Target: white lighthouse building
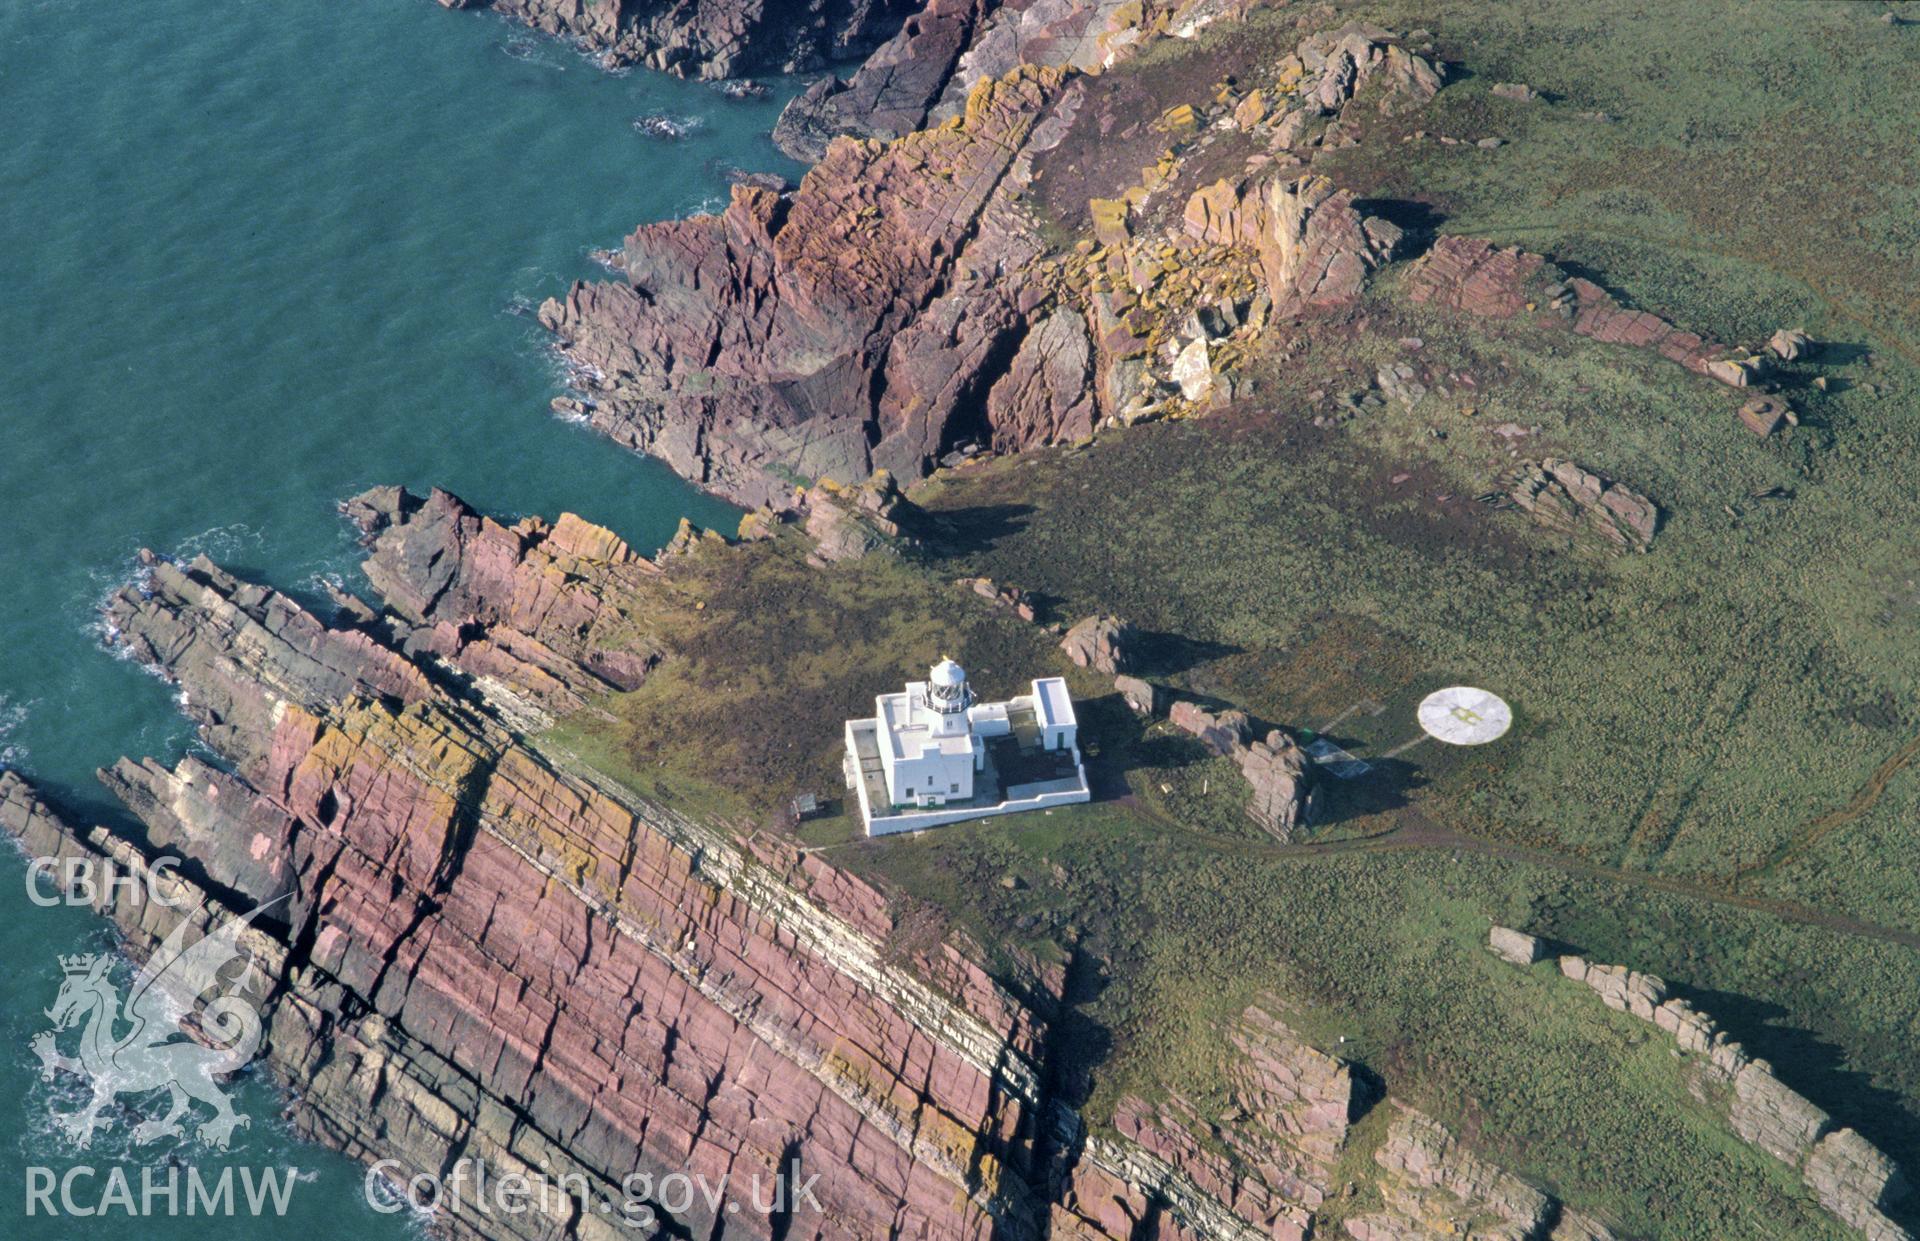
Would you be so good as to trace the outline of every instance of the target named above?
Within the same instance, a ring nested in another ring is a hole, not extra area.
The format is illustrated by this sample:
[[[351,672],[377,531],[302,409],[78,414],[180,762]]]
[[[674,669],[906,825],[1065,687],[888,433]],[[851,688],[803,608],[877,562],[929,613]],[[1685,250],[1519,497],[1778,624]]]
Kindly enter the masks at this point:
[[[909,682],[902,692],[877,695],[875,717],[846,723],[846,776],[857,796],[869,835],[914,830],[972,818],[1087,801],[1089,792],[1077,741],[1077,722],[1064,679],[1053,677],[1033,680],[1031,694],[996,703],[977,703],[960,664],[945,658],[932,668],[926,681]]]

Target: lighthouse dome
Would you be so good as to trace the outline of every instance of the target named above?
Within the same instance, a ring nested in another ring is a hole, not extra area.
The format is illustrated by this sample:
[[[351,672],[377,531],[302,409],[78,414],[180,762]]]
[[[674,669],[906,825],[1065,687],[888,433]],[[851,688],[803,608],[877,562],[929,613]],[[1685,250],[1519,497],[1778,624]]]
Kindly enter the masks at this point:
[[[957,718],[963,714],[972,703],[972,695],[962,666],[950,659],[943,659],[931,669],[927,693],[930,705],[944,716]]]

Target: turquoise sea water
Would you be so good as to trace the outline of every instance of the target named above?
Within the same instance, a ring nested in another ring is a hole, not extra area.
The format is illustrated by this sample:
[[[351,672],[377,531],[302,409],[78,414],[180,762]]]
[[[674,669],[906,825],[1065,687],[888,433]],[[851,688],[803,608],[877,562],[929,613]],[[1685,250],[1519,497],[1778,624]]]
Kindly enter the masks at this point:
[[[121,755],[177,757],[192,740],[164,685],[101,652],[90,628],[99,598],[126,575],[136,548],[208,553],[241,573],[298,590],[329,574],[355,584],[357,555],[333,504],[378,482],[447,486],[495,513],[576,511],[647,547],[665,540],[681,515],[725,526],[730,513],[665,472],[545,413],[559,378],[528,309],[593,269],[585,250],[614,244],[634,224],[724,200],[724,166],[792,171],[765,138],[781,100],[728,102],[709,87],[642,73],[608,76],[573,51],[482,14],[446,12],[427,0],[335,0],[312,6],[253,0],[153,0],[141,5],[12,0],[0,6],[0,503],[0,756],[87,813],[111,812],[91,773]],[[87,912],[29,904],[23,858],[0,853],[0,1237],[401,1237],[411,1226],[363,1206],[357,1166],[285,1136],[271,1091],[256,1076],[239,1092],[254,1120],[224,1162],[194,1145],[131,1149],[124,1114],[82,1154],[52,1133],[48,1113],[77,1103],[40,1082],[29,1046],[61,981],[56,955],[107,942]],[[288,1221],[25,1217],[28,1167],[96,1166],[77,1194],[98,1201],[112,1169],[168,1166],[299,1167]],[[633,117],[661,110],[696,121],[689,139],[665,144],[635,134]]]

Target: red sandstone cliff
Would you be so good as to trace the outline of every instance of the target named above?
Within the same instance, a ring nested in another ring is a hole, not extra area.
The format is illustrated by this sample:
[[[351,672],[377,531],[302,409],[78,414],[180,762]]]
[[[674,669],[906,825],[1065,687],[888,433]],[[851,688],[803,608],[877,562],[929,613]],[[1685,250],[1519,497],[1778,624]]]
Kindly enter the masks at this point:
[[[141,840],[64,823],[16,774],[0,773],[0,824],[38,854],[89,856],[137,873],[162,851],[188,859],[166,882],[182,890],[181,914],[101,884],[98,899],[140,957],[187,915],[201,924],[278,896],[290,899],[250,932],[268,1024],[266,1062],[292,1090],[288,1114],[298,1130],[364,1160],[393,1159],[410,1174],[475,1157],[497,1176],[517,1171],[576,1177],[587,1193],[524,1216],[479,1216],[470,1201],[439,1216],[447,1232],[498,1237],[631,1235],[597,1206],[623,1201],[623,1177],[683,1171],[738,1185],[809,1176],[821,1211],[715,1216],[700,1202],[671,1218],[672,1235],[878,1238],[1302,1238],[1327,1199],[1350,1125],[1370,1105],[1344,1063],[1308,1047],[1266,1009],[1250,1008],[1226,1035],[1238,1051],[1231,1113],[1213,1117],[1186,1100],[1123,1100],[1112,1120],[1089,1124],[1054,1069],[1058,972],[991,977],[965,946],[901,936],[883,895],[811,854],[649,804],[529,735],[546,716],[653,667],[642,619],[652,593],[673,589],[672,558],[648,562],[608,532],[573,518],[497,523],[438,491],[424,500],[389,487],[344,506],[369,539],[368,571],[388,610],[349,603],[333,625],[200,559],[186,565],[157,557],[107,605],[110,640],[175,682],[204,739],[233,765],[122,763],[101,776],[144,823]],[[1447,1190],[1463,1219],[1485,1208],[1472,1183]]]
[[[1273,321],[1352,306],[1369,272],[1391,257],[1400,232],[1306,167],[1313,150],[1375,101],[1423,103],[1438,87],[1438,70],[1379,31],[1356,27],[1308,39],[1276,82],[1271,111],[1260,92],[1171,108],[1158,120],[1104,72],[1154,40],[1188,35],[1239,7],[1224,3],[1136,4],[1059,0],[996,7],[940,0],[905,26],[844,88],[826,85],[795,102],[782,133],[810,151],[842,133],[792,194],[739,186],[723,213],[641,226],[624,243],[621,281],[577,284],[539,311],[573,368],[577,393],[556,403],[621,443],[654,454],[699,485],[750,505],[781,503],[797,481],[859,482],[877,468],[913,480],[965,443],[1004,452],[1085,438],[1104,419],[1128,420],[1232,398],[1229,361]],[[1039,206],[1043,175],[1074,177],[1112,198],[1091,201],[1094,237],[1063,244],[1048,214],[1082,206]],[[1187,167],[1219,167],[1219,151],[1242,150],[1247,173],[1195,191]],[[1144,169],[1107,149],[1116,130],[1159,162]]]

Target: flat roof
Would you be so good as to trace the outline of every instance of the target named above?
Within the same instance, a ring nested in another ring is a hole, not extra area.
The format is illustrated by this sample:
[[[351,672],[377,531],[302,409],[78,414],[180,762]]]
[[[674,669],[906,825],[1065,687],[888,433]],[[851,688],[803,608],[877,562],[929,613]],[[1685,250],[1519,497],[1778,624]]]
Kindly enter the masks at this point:
[[[1069,692],[1065,680],[1059,677],[1049,677],[1034,680],[1033,684],[1036,709],[1042,727],[1065,726],[1078,726]]]

